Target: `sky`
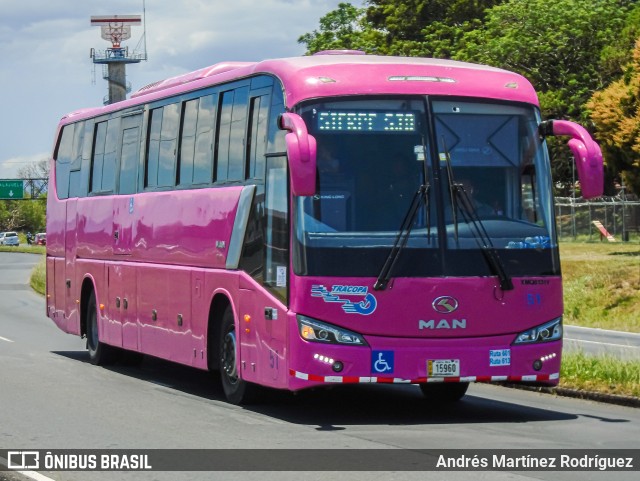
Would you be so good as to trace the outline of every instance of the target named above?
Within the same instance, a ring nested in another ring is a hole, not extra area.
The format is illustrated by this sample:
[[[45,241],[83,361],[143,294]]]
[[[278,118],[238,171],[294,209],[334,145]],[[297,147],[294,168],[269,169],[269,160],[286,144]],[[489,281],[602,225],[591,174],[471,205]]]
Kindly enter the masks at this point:
[[[3,114],[0,123],[0,179],[17,178],[20,167],[50,157],[57,123],[62,116],[80,108],[100,106],[107,95],[107,81],[102,79],[102,65],[93,66],[89,49],[105,50],[111,43],[101,39],[100,27],[90,26],[90,17],[97,15],[143,15],[143,0],[0,0],[0,98]],[[337,7],[340,0],[146,0],[146,32],[148,61],[127,66],[127,78],[133,92],[150,83],[224,61],[257,61],[263,59],[304,55],[305,46],[296,42],[300,35],[318,29],[320,18]],[[143,26],[133,26],[131,39],[122,43],[133,51],[143,34]]]

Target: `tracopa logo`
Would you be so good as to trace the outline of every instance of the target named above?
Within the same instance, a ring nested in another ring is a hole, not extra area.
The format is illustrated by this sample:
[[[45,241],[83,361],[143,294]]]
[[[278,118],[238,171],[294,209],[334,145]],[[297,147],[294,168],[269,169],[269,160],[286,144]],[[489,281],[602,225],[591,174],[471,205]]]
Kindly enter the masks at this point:
[[[455,298],[448,296],[442,296],[435,299],[432,304],[433,309],[437,312],[443,314],[451,313],[455,311],[458,307],[458,302]]]

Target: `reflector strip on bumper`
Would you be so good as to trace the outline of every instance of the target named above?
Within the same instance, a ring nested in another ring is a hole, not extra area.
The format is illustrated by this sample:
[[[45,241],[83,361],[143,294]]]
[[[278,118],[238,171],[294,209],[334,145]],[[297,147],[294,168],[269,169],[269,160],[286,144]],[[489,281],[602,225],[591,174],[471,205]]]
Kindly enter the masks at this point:
[[[367,377],[345,376],[322,376],[290,370],[290,375],[299,379],[316,382],[327,383],[341,383],[345,384],[368,383],[393,383],[416,384],[444,382],[450,383],[467,382],[533,382],[555,380],[559,379],[559,373],[534,375],[516,376],[471,376],[465,377],[429,378],[423,377],[409,380],[400,378],[384,377]]]

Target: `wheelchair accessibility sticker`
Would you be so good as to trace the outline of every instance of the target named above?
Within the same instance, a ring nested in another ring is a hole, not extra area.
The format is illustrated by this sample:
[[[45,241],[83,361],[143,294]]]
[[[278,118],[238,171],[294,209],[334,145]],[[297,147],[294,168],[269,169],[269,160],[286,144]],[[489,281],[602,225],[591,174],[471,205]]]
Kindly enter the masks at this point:
[[[374,295],[368,292],[368,286],[333,285],[330,292],[324,285],[313,285],[311,289],[311,297],[321,297],[325,302],[332,303],[340,303],[344,312],[350,314],[369,315],[374,312],[377,306],[377,301]]]
[[[371,369],[373,373],[393,373],[394,369],[394,351],[372,351],[372,365]]]

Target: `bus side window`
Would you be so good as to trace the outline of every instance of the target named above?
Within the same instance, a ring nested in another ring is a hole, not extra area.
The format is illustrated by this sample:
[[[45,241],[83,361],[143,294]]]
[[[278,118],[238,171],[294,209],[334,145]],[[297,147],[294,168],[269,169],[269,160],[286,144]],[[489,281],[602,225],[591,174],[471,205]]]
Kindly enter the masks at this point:
[[[176,173],[176,160],[178,136],[180,120],[180,105],[176,103],[164,106],[160,139],[160,151],[158,169],[158,186],[171,186],[175,185]]]
[[[213,145],[214,139],[215,117],[217,109],[217,95],[208,95],[200,99],[196,131],[194,155],[193,176],[193,184],[211,183],[213,174]]]
[[[76,124],[75,123],[75,128],[71,161],[69,179],[69,197],[79,197],[85,195],[82,190],[82,159],[83,155],[84,137],[86,132],[84,120]]]
[[[242,86],[222,93],[218,117],[217,154],[217,162],[216,181],[220,182],[231,181],[241,181],[244,177],[244,149],[246,140],[248,100],[249,86]]]
[[[216,107],[216,97],[212,94],[185,102],[183,114],[179,162],[178,185],[207,184],[212,181],[213,157],[213,138]]]
[[[101,191],[106,192],[115,192],[116,172],[118,164],[117,154],[118,152],[118,144],[120,133],[119,129],[120,123],[120,118],[109,119],[107,123],[107,128],[104,152],[104,159]]]
[[[117,159],[120,118],[116,118],[96,124],[96,131],[92,162],[91,192],[98,192],[105,193],[114,191],[115,187]]]
[[[65,125],[62,131],[62,133],[56,156],[56,161],[55,165],[56,173],[56,188],[59,199],[66,199],[69,195],[69,185],[70,169],[73,151],[74,130],[75,124]]]
[[[216,141],[216,170],[215,181],[219,182],[223,182],[227,180],[228,167],[229,163],[229,144],[231,132],[231,116],[235,91],[231,90],[221,93],[217,116],[218,122]]]
[[[127,116],[122,119],[122,141],[120,159],[119,188],[119,194],[132,194],[136,192],[137,188],[137,174],[140,146],[140,128],[142,115],[137,115]]]
[[[175,103],[151,110],[150,116],[145,173],[145,187],[166,187],[175,185],[176,175],[176,162],[178,137],[180,122],[180,104]]]
[[[268,118],[270,103],[270,95],[252,96],[250,103],[250,113],[247,155],[246,178],[249,179],[262,180],[264,176],[266,145]]]
[[[101,189],[103,168],[104,152],[107,128],[107,122],[101,122],[95,125],[95,141],[93,150],[91,171],[90,192],[99,192]]]
[[[81,163],[79,185],[74,185],[74,189],[78,189],[77,195],[80,197],[87,197],[90,187],[91,168],[92,154],[94,142],[95,125],[93,120],[86,120],[84,123],[84,131],[81,158]]]
[[[198,118],[198,111],[200,99],[196,98],[188,101],[184,103],[183,111],[179,163],[177,185],[190,185],[193,181],[194,160],[196,137],[196,130]]]
[[[288,262],[289,242],[287,172],[287,158],[283,157],[272,157],[268,159],[266,171],[265,194],[266,227],[265,232],[265,260],[264,283],[273,293],[286,302],[288,289]]]

